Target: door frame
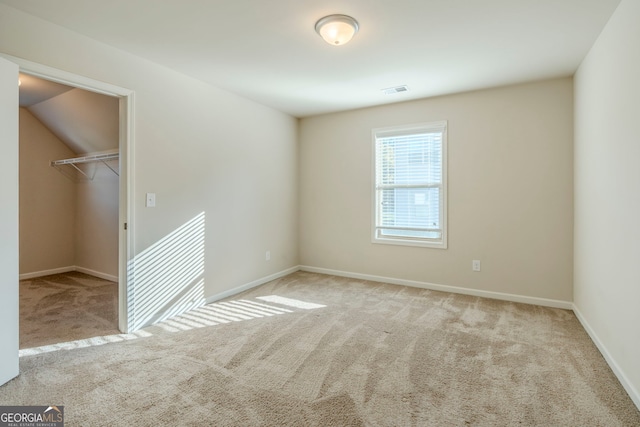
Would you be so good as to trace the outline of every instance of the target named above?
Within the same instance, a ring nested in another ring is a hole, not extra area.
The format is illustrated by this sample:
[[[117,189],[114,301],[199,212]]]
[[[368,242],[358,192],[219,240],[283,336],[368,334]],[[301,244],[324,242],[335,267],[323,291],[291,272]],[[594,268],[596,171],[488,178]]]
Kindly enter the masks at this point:
[[[119,258],[118,277],[119,282],[118,297],[118,327],[121,332],[126,333],[132,332],[133,319],[130,319],[133,305],[133,292],[129,293],[129,279],[133,277],[132,263],[129,258],[133,252],[133,233],[131,233],[131,225],[134,221],[134,126],[134,91],[107,83],[9,55],[0,52],[0,56],[18,65],[20,72],[51,81],[105,95],[117,97],[119,101],[119,158],[120,164],[119,187]]]
[[[0,347],[0,385],[6,383],[19,375],[19,279],[18,275],[19,265],[18,248],[19,244],[18,227],[18,206],[19,202],[18,183],[18,158],[19,153],[18,134],[18,109],[15,105],[18,101],[18,65],[0,58],[0,91],[2,95],[0,102],[0,143],[2,147],[5,163],[0,171],[0,192],[4,201],[0,207],[0,293],[2,297],[0,301],[0,339],[2,343]]]

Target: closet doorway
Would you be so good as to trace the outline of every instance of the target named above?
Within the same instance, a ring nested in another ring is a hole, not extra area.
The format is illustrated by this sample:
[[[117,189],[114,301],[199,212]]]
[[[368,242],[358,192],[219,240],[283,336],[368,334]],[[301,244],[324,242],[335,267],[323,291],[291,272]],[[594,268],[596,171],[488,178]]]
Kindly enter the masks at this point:
[[[20,348],[24,349],[128,332],[127,305],[127,256],[130,243],[127,232],[129,183],[128,153],[130,148],[132,95],[130,91],[24,61],[20,64],[19,201],[20,270]]]

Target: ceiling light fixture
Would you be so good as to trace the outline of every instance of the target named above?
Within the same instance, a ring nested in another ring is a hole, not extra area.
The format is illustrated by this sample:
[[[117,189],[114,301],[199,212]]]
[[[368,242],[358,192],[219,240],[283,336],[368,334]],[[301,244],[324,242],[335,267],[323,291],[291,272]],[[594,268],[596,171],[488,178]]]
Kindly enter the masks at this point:
[[[403,92],[407,92],[409,89],[407,85],[400,85],[402,86],[398,86],[381,89],[381,90],[384,94],[389,95]]]
[[[350,41],[357,32],[359,28],[358,22],[353,18],[346,15],[335,14],[321,18],[315,25],[316,32],[328,43],[336,46],[345,44]]]

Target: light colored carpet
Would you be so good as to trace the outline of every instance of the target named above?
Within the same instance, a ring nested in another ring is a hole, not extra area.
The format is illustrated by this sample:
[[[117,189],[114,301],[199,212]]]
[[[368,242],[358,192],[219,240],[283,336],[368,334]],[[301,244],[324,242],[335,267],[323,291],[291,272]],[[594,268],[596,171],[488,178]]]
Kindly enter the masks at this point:
[[[117,323],[118,287],[116,283],[78,272],[70,272],[20,281],[20,348],[28,348],[63,342],[119,333]]]
[[[44,352],[21,358],[21,376],[0,388],[0,404],[65,405],[67,426],[210,426],[468,426],[640,426],[640,415],[573,314],[568,311],[307,273],[298,272],[222,302],[204,307],[131,336],[106,339],[117,342],[82,348]]]

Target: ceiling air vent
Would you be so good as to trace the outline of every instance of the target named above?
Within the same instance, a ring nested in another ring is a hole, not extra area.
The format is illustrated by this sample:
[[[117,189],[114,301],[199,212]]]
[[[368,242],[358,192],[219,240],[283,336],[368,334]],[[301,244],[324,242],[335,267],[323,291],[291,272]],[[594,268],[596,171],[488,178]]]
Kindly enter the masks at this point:
[[[382,92],[387,95],[399,93],[408,91],[408,87],[406,85],[403,85],[399,86],[382,89]]]

